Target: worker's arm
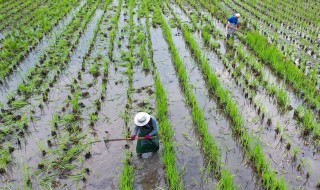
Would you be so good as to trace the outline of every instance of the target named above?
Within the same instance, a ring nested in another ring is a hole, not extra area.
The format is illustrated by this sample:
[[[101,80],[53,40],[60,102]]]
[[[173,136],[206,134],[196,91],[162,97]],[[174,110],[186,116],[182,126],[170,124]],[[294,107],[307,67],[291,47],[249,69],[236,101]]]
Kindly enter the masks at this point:
[[[149,134],[151,136],[152,136],[158,132],[158,126],[156,121],[154,117],[153,119],[152,115],[151,118],[153,129]]]
[[[237,24],[235,24],[235,30],[238,30]]]
[[[226,26],[228,29],[230,26],[230,22],[228,20]]]
[[[136,135],[138,134],[139,126],[137,126],[135,125],[134,129],[133,134]]]

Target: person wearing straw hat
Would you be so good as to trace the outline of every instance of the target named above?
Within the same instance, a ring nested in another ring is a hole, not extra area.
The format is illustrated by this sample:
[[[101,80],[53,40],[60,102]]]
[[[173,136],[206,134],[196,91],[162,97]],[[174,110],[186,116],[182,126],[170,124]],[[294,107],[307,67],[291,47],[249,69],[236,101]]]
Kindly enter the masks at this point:
[[[138,139],[136,149],[136,151],[139,157],[141,157],[143,153],[153,152],[157,152],[159,149],[159,141],[157,137],[158,129],[157,123],[154,117],[144,112],[140,112],[135,115],[134,120],[134,124],[135,124],[133,133],[130,138],[133,140],[138,136],[139,137],[144,137],[144,139]]]
[[[231,18],[228,18],[226,27],[227,31],[227,39],[228,39],[234,34],[236,30],[238,30],[237,24],[238,22],[239,17],[240,19],[240,14],[238,13],[234,14],[236,15],[229,17]]]

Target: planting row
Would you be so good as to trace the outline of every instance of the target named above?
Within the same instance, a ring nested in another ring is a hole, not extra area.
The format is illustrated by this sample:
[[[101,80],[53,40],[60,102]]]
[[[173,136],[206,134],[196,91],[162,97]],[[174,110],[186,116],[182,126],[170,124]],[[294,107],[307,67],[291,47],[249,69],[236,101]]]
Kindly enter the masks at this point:
[[[44,6],[33,12],[34,15],[28,15],[34,17],[32,21],[28,22],[28,25],[21,25],[21,28],[16,32],[12,33],[3,40],[2,47],[5,51],[2,51],[0,55],[1,59],[0,67],[1,69],[0,78],[1,76],[1,83],[3,83],[6,76],[11,73],[16,69],[18,65],[24,58],[25,54],[29,53],[36,45],[41,38],[51,30],[58,21],[60,19],[67,14],[76,3],[76,1],[68,1],[52,1]]]

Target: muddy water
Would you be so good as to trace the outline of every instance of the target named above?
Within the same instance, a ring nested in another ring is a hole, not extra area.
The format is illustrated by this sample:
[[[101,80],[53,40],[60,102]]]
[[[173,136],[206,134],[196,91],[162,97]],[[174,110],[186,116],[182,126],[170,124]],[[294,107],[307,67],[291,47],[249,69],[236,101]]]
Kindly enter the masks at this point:
[[[30,136],[24,141],[24,145],[21,150],[16,151],[13,153],[13,157],[18,159],[15,161],[17,169],[14,169],[12,175],[12,179],[19,182],[17,185],[21,187],[23,186],[23,176],[20,176],[24,173],[23,166],[25,165],[28,167],[37,166],[41,156],[37,143],[41,142],[45,144],[47,140],[51,138],[49,135],[51,131],[51,126],[50,121],[52,118],[53,113],[61,109],[67,96],[70,92],[69,87],[72,81],[71,79],[76,77],[81,63],[85,53],[88,51],[90,39],[94,38],[93,37],[93,31],[97,26],[97,22],[102,15],[103,11],[98,9],[95,14],[88,24],[83,36],[79,39],[79,45],[75,52],[71,57],[69,64],[70,66],[66,72],[66,75],[62,75],[52,89],[49,94],[49,102],[42,110],[36,109],[35,115],[37,119],[33,124],[33,130]],[[32,105],[38,105],[40,101],[36,99],[32,101]],[[34,181],[34,185],[38,182]]]
[[[79,6],[75,8],[67,14],[67,16],[60,21],[59,22],[52,30],[49,35],[43,37],[43,38],[35,48],[35,49],[30,52],[24,60],[20,63],[18,68],[16,72],[13,73],[13,74],[6,78],[4,85],[1,85],[0,88],[1,93],[0,94],[0,101],[2,102],[6,102],[6,96],[14,92],[17,88],[19,84],[26,80],[27,71],[34,66],[39,63],[40,56],[46,52],[49,48],[53,47],[56,40],[61,34],[66,27],[72,20],[77,13],[82,8],[86,1],[84,0],[82,1],[81,1]]]
[[[111,138],[119,138],[124,137],[125,127],[124,119],[122,118],[125,108],[125,102],[127,102],[126,92],[128,87],[128,79],[125,73],[127,68],[120,66],[121,62],[120,54],[114,52],[116,61],[113,63],[109,61],[109,72],[106,95],[106,99],[102,102],[101,109],[99,113],[99,119],[95,125],[94,128],[96,134],[96,138],[100,140],[107,136]],[[125,157],[125,150],[126,141],[116,141],[114,142],[109,142],[106,147],[104,142],[93,144],[91,148],[92,158],[85,164],[91,171],[90,175],[87,178],[87,182],[85,185],[85,189],[119,189],[119,177],[122,171],[122,161]],[[125,22],[124,19],[124,10],[122,9],[120,14],[119,27],[119,33],[115,39],[119,38]],[[101,46],[102,50],[102,53],[106,59],[108,48],[109,38],[106,39],[100,38],[105,41],[105,47]],[[125,48],[127,44],[127,40],[123,40],[121,43],[121,47]],[[118,1],[113,2],[113,6],[117,5]],[[117,46],[116,41],[115,42],[115,47]],[[119,50],[127,50],[120,48]]]
[[[101,111],[99,111],[99,119],[91,129],[92,136],[99,140],[103,140],[105,137],[110,136],[110,138],[119,138],[123,137],[125,123],[122,117],[123,111],[125,108],[126,96],[125,97],[127,86],[126,79],[124,74],[125,68],[119,67],[117,73],[115,70],[114,65],[110,65],[109,70],[109,76],[107,85],[106,98],[102,103],[101,107]],[[85,189],[118,189],[118,183],[122,168],[122,161],[125,157],[125,150],[124,145],[127,143],[123,141],[110,142],[106,145],[103,141],[98,143],[93,144],[90,150],[92,157],[85,163],[85,167],[90,168],[90,175],[87,176],[87,183],[83,185]],[[97,89],[93,89],[89,90],[90,94],[90,100],[93,100],[97,98],[96,93]],[[84,101],[88,107],[92,106],[92,101]],[[88,112],[90,112],[90,107]]]
[[[176,148],[177,164],[180,171],[183,175],[182,177],[186,189],[207,189],[215,183],[214,179],[210,178],[205,170],[206,166],[205,161],[200,149],[189,111],[184,102],[184,98],[179,89],[179,83],[172,63],[170,54],[168,50],[168,46],[162,34],[161,28],[151,28],[151,36],[154,53],[154,61],[160,76],[160,79],[167,91],[169,104],[168,106],[170,121],[175,133],[174,139]]]

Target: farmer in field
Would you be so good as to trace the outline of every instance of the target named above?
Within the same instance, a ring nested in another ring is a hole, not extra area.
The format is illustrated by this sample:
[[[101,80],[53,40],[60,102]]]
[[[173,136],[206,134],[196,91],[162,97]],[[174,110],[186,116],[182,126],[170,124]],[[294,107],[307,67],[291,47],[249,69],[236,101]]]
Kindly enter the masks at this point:
[[[234,34],[237,29],[238,31],[237,25],[239,17],[240,19],[240,14],[238,13],[234,14],[236,15],[229,17],[231,18],[228,18],[226,27],[227,29],[227,39],[228,39]]]
[[[133,133],[130,138],[133,140],[138,136],[139,137],[144,137],[144,139],[139,139],[137,142],[136,151],[139,157],[142,157],[142,153],[155,152],[159,151],[159,141],[157,137],[158,127],[155,118],[147,113],[143,112],[138,112],[134,118],[134,123],[135,125]]]

